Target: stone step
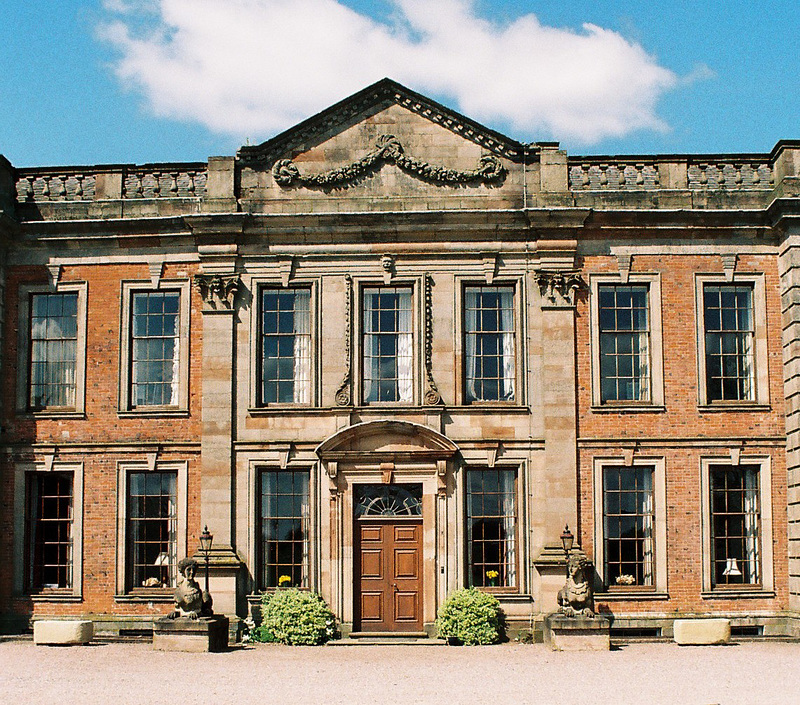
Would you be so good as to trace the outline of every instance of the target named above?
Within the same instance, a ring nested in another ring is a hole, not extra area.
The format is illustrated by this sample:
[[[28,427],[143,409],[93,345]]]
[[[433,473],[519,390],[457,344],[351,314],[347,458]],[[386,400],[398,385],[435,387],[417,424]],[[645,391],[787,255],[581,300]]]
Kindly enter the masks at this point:
[[[402,633],[392,632],[352,632],[349,636],[340,640],[327,642],[328,646],[395,646],[400,645],[433,646],[446,644],[445,640],[431,638],[424,632],[406,632]]]

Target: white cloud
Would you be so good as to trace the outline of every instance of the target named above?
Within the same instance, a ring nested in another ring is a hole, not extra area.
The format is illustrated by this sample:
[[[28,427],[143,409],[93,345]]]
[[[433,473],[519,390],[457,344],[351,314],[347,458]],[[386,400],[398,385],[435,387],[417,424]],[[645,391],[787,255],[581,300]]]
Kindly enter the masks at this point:
[[[612,31],[586,23],[580,31],[543,26],[532,13],[502,26],[476,15],[473,0],[390,0],[395,12],[381,23],[334,0],[103,0],[109,17],[99,29],[99,36],[119,50],[115,71],[124,84],[142,91],[155,114],[172,118],[197,121],[220,133],[251,136],[260,141],[385,76],[431,97],[437,97],[477,120],[504,128],[519,139],[573,139],[588,143],[642,129],[663,131],[668,128],[655,112],[660,95],[680,84],[677,75],[657,63],[641,46]]]

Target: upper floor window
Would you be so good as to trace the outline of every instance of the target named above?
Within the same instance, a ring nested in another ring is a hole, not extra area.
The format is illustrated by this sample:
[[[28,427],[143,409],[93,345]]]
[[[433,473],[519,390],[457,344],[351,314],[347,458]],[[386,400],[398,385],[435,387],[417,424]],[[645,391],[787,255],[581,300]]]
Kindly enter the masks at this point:
[[[516,473],[513,469],[485,468],[481,469],[469,469],[467,473],[467,539],[468,577],[470,586],[491,587],[517,587],[517,514]]]
[[[30,592],[73,587],[73,474],[68,472],[27,473],[27,514],[28,569],[27,584]]]
[[[259,403],[263,405],[275,403],[290,403],[309,404],[311,399],[311,344],[310,321],[310,289],[280,289],[262,288],[261,293],[260,324],[260,370]]]
[[[753,286],[748,284],[705,284],[703,288],[703,317],[704,325],[706,396],[708,402],[756,401],[756,383],[754,369],[754,345]]]
[[[132,293],[131,349],[131,404],[133,408],[145,406],[177,406],[179,402],[180,358],[180,291],[148,291]]]
[[[363,403],[382,402],[413,402],[413,366],[412,289],[407,287],[368,287],[363,290],[363,342],[362,349]]]
[[[468,286],[465,290],[465,359],[466,401],[513,401],[515,397],[516,367],[516,353],[514,299],[514,288],[509,286]]]
[[[648,311],[648,285],[603,284],[598,287],[598,303],[600,366],[600,403],[617,402],[649,402],[651,398],[650,351],[650,325]]]
[[[75,409],[77,405],[78,321],[78,291],[64,292],[32,293],[30,297],[29,358],[29,393],[27,407],[33,410],[52,409]]]
[[[123,281],[122,286],[122,317],[120,387],[120,412],[135,414],[166,414],[185,413],[188,407],[189,341],[189,301],[190,289],[188,280],[162,280],[157,284],[147,281]]]

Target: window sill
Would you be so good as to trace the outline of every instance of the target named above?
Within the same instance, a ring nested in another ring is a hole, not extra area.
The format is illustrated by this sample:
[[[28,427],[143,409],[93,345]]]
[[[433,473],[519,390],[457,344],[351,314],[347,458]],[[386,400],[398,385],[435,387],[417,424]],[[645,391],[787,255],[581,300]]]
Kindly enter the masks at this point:
[[[619,412],[626,413],[663,413],[667,411],[665,405],[647,404],[604,404],[602,405],[592,405],[590,408],[593,413],[615,413]]]
[[[43,410],[17,410],[17,416],[21,418],[52,419],[86,419],[85,412],[72,409],[45,409]]]
[[[699,405],[697,410],[702,413],[709,412],[713,413],[718,412],[766,412],[771,411],[772,407],[768,404],[760,404],[748,402],[738,403],[740,402],[733,402],[729,403],[719,403]]]
[[[670,599],[668,593],[649,590],[621,590],[611,590],[607,592],[597,593],[594,594],[595,600],[606,601],[630,601],[634,600],[645,601],[662,601]]]
[[[316,413],[327,410],[325,407],[319,407],[306,404],[275,404],[266,406],[252,407],[248,408],[247,413],[251,416],[267,416],[278,413],[284,413],[288,411],[295,413]],[[336,407],[340,409],[348,407]]]
[[[139,591],[114,596],[114,601],[118,603],[172,603],[174,599],[174,588],[166,588],[161,590]]]
[[[724,588],[701,592],[702,599],[743,599],[774,598],[777,594],[771,590],[764,590],[758,587],[750,588],[734,588],[728,589]]]
[[[83,600],[82,596],[74,594],[71,590],[69,592],[65,591],[52,591],[44,591],[29,595],[33,603],[81,603]]]
[[[134,418],[151,417],[155,418],[168,417],[173,417],[188,418],[190,415],[187,409],[155,407],[147,407],[139,409],[119,410],[117,413],[119,418]]]

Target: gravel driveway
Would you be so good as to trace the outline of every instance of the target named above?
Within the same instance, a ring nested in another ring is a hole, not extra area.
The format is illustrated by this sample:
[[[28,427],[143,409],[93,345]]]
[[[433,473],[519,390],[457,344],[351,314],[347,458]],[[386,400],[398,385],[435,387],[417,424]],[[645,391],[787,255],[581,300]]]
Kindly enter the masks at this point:
[[[171,704],[318,704],[434,703],[447,705],[486,703],[587,705],[591,703],[679,703],[683,705],[747,705],[757,703],[776,705],[800,702],[800,643],[751,642],[721,647],[679,647],[671,643],[636,643],[605,653],[553,653],[544,647],[512,644],[489,647],[401,646],[295,647],[255,645],[220,654],[157,653],[147,644],[99,644],[86,647],[38,647],[29,642],[1,642],[0,647],[0,704],[56,703],[60,705],[101,703],[146,705]]]

